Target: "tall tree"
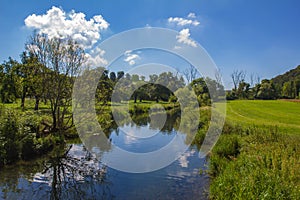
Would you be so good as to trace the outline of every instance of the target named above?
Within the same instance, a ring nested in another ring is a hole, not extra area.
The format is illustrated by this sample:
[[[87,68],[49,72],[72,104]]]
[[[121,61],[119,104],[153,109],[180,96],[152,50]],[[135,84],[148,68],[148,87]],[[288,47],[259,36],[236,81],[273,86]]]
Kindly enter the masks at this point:
[[[240,83],[245,80],[246,74],[246,72],[241,70],[234,70],[232,74],[231,73],[231,78],[234,86],[234,90],[236,91]]]
[[[257,87],[259,89],[256,89],[257,93],[255,96],[255,98],[260,99],[276,99],[277,97],[276,91],[273,82],[267,79],[265,79],[261,81],[261,84],[258,84]]]
[[[117,78],[118,80],[124,77],[125,73],[124,75],[124,71],[118,71],[117,74]]]
[[[116,76],[115,72],[110,72],[110,76],[109,77],[111,81],[115,82],[117,80],[117,76]]]
[[[188,84],[192,82],[192,81],[200,76],[200,75],[197,69],[192,65],[189,66],[189,67],[182,72],[186,79],[188,83]]]
[[[238,88],[236,92],[237,97],[240,99],[248,99],[250,94],[250,84],[245,82],[246,81],[242,81],[241,83],[240,81]]]
[[[42,99],[44,89],[43,88],[43,75],[42,73],[44,65],[43,67],[36,57],[31,53],[27,51],[24,51],[21,55],[22,65],[18,65],[20,66],[18,70],[22,81],[21,82],[22,91],[21,96],[21,106],[24,110],[25,104],[25,99],[27,95],[32,96],[35,98],[35,105],[34,110],[38,110],[39,108],[39,104],[41,97]]]
[[[46,35],[42,34],[34,34],[30,39],[27,45],[27,50],[31,52],[45,68],[43,72],[43,85],[45,89],[45,97],[49,100],[51,109],[52,119],[52,130],[56,131],[59,130],[63,130],[69,128],[69,123],[72,118],[72,114],[67,112],[71,105],[71,97],[72,89],[75,77],[78,73],[82,64],[83,64],[85,56],[83,49],[76,42],[69,38],[65,39],[57,38],[50,38]]]
[[[20,81],[18,75],[17,77],[16,68],[17,70],[20,64],[17,61],[12,59],[13,58],[9,57],[9,60],[4,62],[1,67],[1,83],[0,92],[1,102],[4,103],[11,103],[15,101],[18,96],[19,98],[20,92],[19,88],[20,89],[19,85]]]

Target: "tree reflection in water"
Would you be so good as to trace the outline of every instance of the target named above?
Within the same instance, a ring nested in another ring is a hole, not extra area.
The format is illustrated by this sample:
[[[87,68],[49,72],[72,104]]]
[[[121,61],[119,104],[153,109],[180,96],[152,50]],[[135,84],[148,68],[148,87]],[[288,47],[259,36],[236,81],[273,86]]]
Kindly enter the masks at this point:
[[[45,169],[42,173],[42,175],[51,187],[50,192],[48,198],[53,199],[109,199],[113,198],[110,189],[110,184],[107,180],[106,175],[106,167],[101,165],[99,161],[94,157],[82,146],[74,145],[70,145],[67,151],[63,154],[59,154],[51,158],[47,164],[46,163]]]
[[[108,180],[107,169],[81,145],[76,144],[74,145],[67,145],[67,148],[61,147],[60,150],[54,150],[49,157],[49,156],[27,162],[22,162],[13,166],[1,169],[0,174],[0,199],[82,199],[110,199],[115,198],[110,189],[112,185]]]

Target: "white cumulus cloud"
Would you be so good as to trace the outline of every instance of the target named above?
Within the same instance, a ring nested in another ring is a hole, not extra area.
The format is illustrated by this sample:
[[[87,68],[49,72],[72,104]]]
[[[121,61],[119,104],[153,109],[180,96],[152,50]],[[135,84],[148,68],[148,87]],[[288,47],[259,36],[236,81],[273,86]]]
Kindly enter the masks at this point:
[[[190,18],[196,18],[196,17],[195,13],[189,13],[187,17]]]
[[[100,15],[93,16],[91,19],[87,20],[85,14],[80,12],[76,13],[73,9],[69,14],[60,8],[53,6],[46,14],[40,15],[33,14],[29,16],[25,19],[25,24],[28,28],[32,28],[38,30],[38,32],[48,35],[49,38],[56,37],[63,38],[70,37],[79,43],[85,49],[91,48],[101,37],[100,32],[108,28],[110,24]]]
[[[189,29],[187,27],[186,29],[182,29],[176,37],[177,41],[177,42],[185,44],[193,47],[197,47],[197,43],[193,40],[190,37]]]
[[[186,26],[188,25],[197,26],[201,23],[199,21],[195,19],[196,17],[195,13],[189,13],[187,17],[190,19],[178,17],[169,17],[168,20],[169,23],[174,23],[178,26]]]
[[[125,58],[124,61],[128,63],[129,65],[133,65],[135,64],[137,59],[140,59],[140,56],[136,54],[133,54],[132,51],[129,50],[124,53],[125,54]]]
[[[86,53],[86,57],[87,61],[86,64],[88,66],[94,66],[98,67],[100,66],[104,66],[108,64],[108,62],[104,57],[105,51],[97,47],[96,48],[92,50],[88,53]]]

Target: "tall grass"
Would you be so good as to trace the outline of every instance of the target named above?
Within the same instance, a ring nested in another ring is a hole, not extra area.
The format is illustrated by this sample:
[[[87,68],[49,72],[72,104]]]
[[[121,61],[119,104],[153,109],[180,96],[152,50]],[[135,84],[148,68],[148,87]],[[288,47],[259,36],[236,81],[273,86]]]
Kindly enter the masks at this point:
[[[250,126],[244,128],[227,124],[224,129],[223,133],[212,152],[210,156],[210,172],[212,179],[210,190],[210,199],[300,199],[300,135],[292,135],[280,134],[278,127],[265,128]]]

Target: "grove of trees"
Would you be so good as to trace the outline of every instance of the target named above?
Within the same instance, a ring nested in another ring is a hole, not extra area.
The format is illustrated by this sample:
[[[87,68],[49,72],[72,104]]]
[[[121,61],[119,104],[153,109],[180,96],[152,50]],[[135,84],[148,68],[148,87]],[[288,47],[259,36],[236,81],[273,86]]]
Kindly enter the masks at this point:
[[[283,98],[294,99],[300,97],[300,65],[298,67],[289,71],[284,74],[275,77],[270,80],[264,79],[260,81],[260,77],[258,75],[254,76],[252,73],[250,76],[250,83],[246,82],[245,77],[246,79],[246,72],[242,71],[235,70],[231,75],[232,81],[234,86],[232,90],[226,92],[226,96],[228,100],[239,99],[266,99],[264,100],[273,99]]]

